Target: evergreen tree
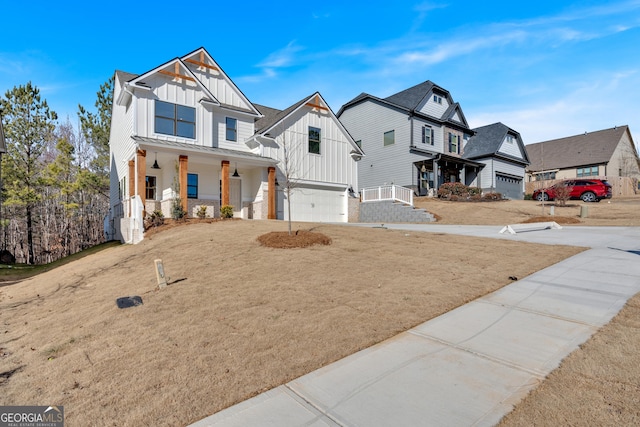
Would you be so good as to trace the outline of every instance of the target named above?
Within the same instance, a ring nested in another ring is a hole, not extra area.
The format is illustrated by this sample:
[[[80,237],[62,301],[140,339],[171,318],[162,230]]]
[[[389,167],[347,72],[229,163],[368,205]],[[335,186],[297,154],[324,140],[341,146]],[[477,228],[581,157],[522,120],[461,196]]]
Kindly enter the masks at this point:
[[[97,111],[95,114],[87,111],[82,105],[78,105],[81,128],[86,141],[92,146],[95,152],[95,157],[91,164],[92,171],[96,173],[101,192],[107,196],[109,187],[109,166],[110,156],[109,144],[113,97],[114,78],[112,77],[100,86],[95,104]]]
[[[0,99],[3,120],[5,121],[4,131],[7,144],[7,154],[2,158],[3,163],[2,172],[3,176],[5,203],[9,205],[23,206],[25,215],[28,253],[27,262],[33,264],[35,260],[34,253],[33,230],[34,226],[33,221],[34,208],[40,197],[38,189],[43,168],[41,163],[43,155],[51,139],[55,127],[56,113],[49,110],[46,100],[41,100],[39,89],[30,82],[23,86],[17,86],[5,93],[6,99]]]

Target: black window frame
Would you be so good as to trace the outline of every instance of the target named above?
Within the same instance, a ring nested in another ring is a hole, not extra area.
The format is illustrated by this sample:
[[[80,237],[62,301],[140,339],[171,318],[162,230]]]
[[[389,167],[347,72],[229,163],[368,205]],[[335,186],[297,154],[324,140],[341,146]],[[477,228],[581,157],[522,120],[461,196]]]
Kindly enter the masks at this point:
[[[146,177],[145,175],[145,200],[156,200],[157,194],[157,177],[155,176],[151,176],[147,175]],[[153,185],[151,185],[151,180],[153,180]],[[151,195],[153,197],[148,197]]]
[[[236,118],[230,117],[226,117],[225,122],[225,137],[227,141],[237,142],[237,138],[238,130],[237,124],[238,122]],[[233,126],[231,127],[229,126],[231,120],[233,122]],[[231,133],[231,139],[230,136],[230,131]]]
[[[187,198],[190,199],[197,199],[198,197],[198,174],[188,173],[187,176]],[[194,177],[195,177],[195,184],[192,183],[190,179]],[[193,189],[195,189],[195,193],[193,193]]]
[[[154,131],[159,134],[175,136],[191,139],[196,139],[196,108],[182,105],[159,100],[155,100],[154,125]],[[171,126],[171,131],[164,128]],[[185,133],[185,129],[190,130]]]
[[[422,143],[424,144],[433,146],[434,144],[434,131],[432,126],[428,125],[424,125],[422,128]],[[428,138],[429,142],[425,142]]]
[[[310,126],[308,128],[308,151],[310,154],[314,154],[321,155],[321,129],[316,127]],[[317,133],[317,138],[315,137]]]

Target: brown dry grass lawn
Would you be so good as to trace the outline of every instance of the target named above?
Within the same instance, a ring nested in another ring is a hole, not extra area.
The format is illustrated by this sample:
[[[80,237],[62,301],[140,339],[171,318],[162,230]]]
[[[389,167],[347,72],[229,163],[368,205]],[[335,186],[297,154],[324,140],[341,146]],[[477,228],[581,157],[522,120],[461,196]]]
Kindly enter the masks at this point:
[[[509,276],[523,277],[582,250],[561,246],[547,246],[449,235],[410,233],[390,230],[296,224],[295,230],[312,230],[331,238],[331,245],[316,245],[301,249],[274,249],[261,246],[256,237],[287,229],[283,222],[224,221],[209,223],[192,223],[151,234],[141,245],[114,247],[15,284],[0,286],[0,405],[64,404],[68,425],[185,425],[396,334],[509,283]],[[504,425],[637,425],[640,413],[637,397],[640,393],[640,296],[636,296],[620,314],[573,354],[503,421]],[[507,225],[547,215],[537,201],[458,203],[423,199],[418,202],[439,217],[440,223]],[[581,225],[639,226],[640,197],[589,205],[589,218],[579,220]],[[155,290],[153,259],[163,258],[171,286],[162,291]],[[118,310],[116,298],[138,294],[145,301],[142,306]],[[572,207],[555,208],[557,217],[576,219],[579,210],[577,201]]]
[[[182,426],[367,347],[510,283],[509,276],[523,277],[578,252],[583,249],[446,235],[323,225],[295,224],[296,229],[312,229],[331,238],[331,245],[316,245],[301,249],[273,249],[259,245],[257,236],[286,229],[286,223],[266,221],[225,221],[208,224],[192,224],[158,233],[136,246],[118,246],[0,289],[0,405],[21,404],[64,405],[69,426],[112,424],[132,426]],[[154,259],[163,259],[170,285],[162,291],[155,290]],[[139,294],[145,303],[137,308],[117,309],[116,298]]]
[[[550,216],[550,207],[553,202],[548,202],[543,206],[539,201],[525,200],[515,200],[491,202],[453,202],[430,198],[416,198],[416,205],[438,216],[437,224],[507,225],[517,223],[523,223],[535,217],[546,217],[547,221],[584,226],[640,226],[640,195],[633,197],[615,197],[608,201],[604,200],[598,203],[586,203],[588,214],[586,218],[579,218],[581,201],[577,200],[571,200],[567,202],[567,206],[554,206],[554,216]]]

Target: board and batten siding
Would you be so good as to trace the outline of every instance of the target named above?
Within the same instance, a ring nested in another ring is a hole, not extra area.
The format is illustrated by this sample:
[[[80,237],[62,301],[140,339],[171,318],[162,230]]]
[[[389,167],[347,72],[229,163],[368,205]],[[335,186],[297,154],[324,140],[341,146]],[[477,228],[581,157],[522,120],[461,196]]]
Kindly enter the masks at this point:
[[[343,111],[340,117],[341,121],[354,140],[360,141],[365,155],[358,165],[358,177],[359,189],[379,186],[392,183],[397,185],[406,186],[412,186],[412,156],[410,152],[410,121],[407,114],[391,108],[384,107],[372,101],[365,101]],[[384,133],[391,130],[395,131],[395,144],[384,147]]]
[[[200,70],[197,65],[187,63],[187,65],[196,76],[220,103],[249,110],[253,109],[252,108],[234,85],[227,80],[220,72],[213,70]]]
[[[510,156],[516,158],[520,159],[524,159],[524,156],[520,148],[520,145],[516,137],[512,135],[512,142],[508,142],[506,136],[503,141],[498,151],[499,152]]]
[[[278,125],[271,132],[279,145],[283,142],[289,147],[290,153],[289,165],[293,176],[300,180],[337,184],[358,188],[357,166],[355,161],[351,158],[350,153],[354,148],[338,124],[331,115],[318,113],[303,107],[287,118],[283,123]],[[320,154],[308,153],[308,138],[309,126],[321,129]],[[278,168],[281,178],[284,172],[283,148],[265,145],[262,155],[279,160]]]
[[[212,131],[214,135],[214,147],[229,149],[239,151],[248,152],[252,150],[244,143],[254,134],[254,117],[244,114],[216,108],[213,118],[213,126]],[[237,139],[235,142],[226,140],[226,117],[235,118],[237,121]]]

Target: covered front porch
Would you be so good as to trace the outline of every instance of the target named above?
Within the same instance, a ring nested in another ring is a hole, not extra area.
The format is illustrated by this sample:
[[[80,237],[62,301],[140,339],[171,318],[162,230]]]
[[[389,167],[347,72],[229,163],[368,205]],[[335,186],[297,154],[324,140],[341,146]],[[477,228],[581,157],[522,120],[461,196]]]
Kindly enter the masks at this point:
[[[119,213],[123,219],[122,230],[123,240],[127,241],[125,234],[132,236],[137,232],[141,237],[144,231],[142,224],[146,215],[160,210],[165,218],[173,217],[174,204],[178,202],[188,217],[197,217],[199,212],[205,212],[206,217],[219,218],[221,206],[232,206],[234,217],[248,219],[276,219],[277,202],[276,197],[276,160],[251,153],[140,137],[133,137],[136,144],[135,153],[128,163],[127,182],[121,182],[121,188],[125,188]]]
[[[468,186],[480,186],[479,179],[479,173],[484,164],[471,161],[457,157],[444,154],[437,154],[430,158],[420,160],[413,163],[416,180],[414,181],[417,195],[433,197],[437,195],[437,191],[440,186],[446,182],[460,182]]]

